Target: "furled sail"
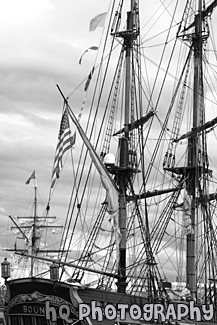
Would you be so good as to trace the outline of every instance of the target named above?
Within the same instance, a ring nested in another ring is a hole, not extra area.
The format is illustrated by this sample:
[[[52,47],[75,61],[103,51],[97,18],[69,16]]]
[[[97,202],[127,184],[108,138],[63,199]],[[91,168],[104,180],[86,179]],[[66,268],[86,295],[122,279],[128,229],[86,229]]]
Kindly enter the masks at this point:
[[[174,142],[177,142],[183,139],[192,137],[193,136],[196,134],[197,134],[203,131],[208,129],[209,128],[216,126],[217,122],[217,117],[215,117],[215,118],[210,121],[209,121],[203,125],[199,126],[200,127],[195,128],[179,137],[180,138],[175,139]]]
[[[116,244],[117,248],[117,261],[119,260],[118,249],[118,248],[120,241],[121,236],[119,227],[118,216],[118,192],[110,176],[102,162],[86,135],[70,107],[68,106],[69,115],[76,126],[80,135],[84,142],[89,152],[91,158],[100,176],[102,184],[106,191],[107,210],[111,217],[111,220],[115,235]]]

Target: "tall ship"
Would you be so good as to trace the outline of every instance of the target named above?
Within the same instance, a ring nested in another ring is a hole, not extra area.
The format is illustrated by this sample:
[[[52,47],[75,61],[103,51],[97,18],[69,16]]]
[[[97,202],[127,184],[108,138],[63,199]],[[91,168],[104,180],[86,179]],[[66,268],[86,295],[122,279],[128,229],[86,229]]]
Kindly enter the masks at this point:
[[[217,272],[216,201],[217,197],[215,172],[217,157],[216,149],[217,101],[217,55],[215,41],[216,0],[159,1],[159,9],[148,18],[144,13],[153,4],[137,0],[113,0],[107,12],[96,14],[90,24],[90,30],[102,28],[102,37],[99,45],[90,46],[81,56],[79,63],[85,66],[85,59],[91,51],[95,60],[82,85],[80,107],[73,102],[75,91],[67,95],[60,85],[56,85],[63,107],[46,212],[42,218],[37,212],[37,188],[35,184],[34,209],[33,218],[28,226],[21,225],[11,216],[13,222],[25,244],[20,248],[14,247],[13,252],[18,259],[28,261],[28,270],[25,276],[12,277],[8,260],[2,262],[2,271],[7,287],[4,311],[7,325],[84,324],[140,324],[161,323],[168,324],[217,323]],[[67,216],[61,216],[63,231],[58,235],[55,249],[48,248],[42,237],[46,234],[56,201],[61,199],[61,182],[64,178],[72,189],[68,196]],[[34,172],[28,180],[32,183],[37,178]]]

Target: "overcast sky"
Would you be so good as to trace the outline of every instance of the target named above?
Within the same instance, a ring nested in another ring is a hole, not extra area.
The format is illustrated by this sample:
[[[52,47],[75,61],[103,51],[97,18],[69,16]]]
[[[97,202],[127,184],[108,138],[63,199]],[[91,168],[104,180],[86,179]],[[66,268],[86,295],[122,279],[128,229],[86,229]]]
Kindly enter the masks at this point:
[[[58,83],[67,96],[86,77],[90,66],[79,65],[79,58],[88,47],[99,44],[101,29],[89,33],[89,22],[94,16],[107,10],[109,1],[101,0],[94,1],[86,0],[32,0],[0,0],[0,135],[0,153],[1,157],[0,180],[0,247],[9,246],[11,235],[8,215],[15,217],[22,214],[27,200],[32,193],[33,184],[25,185],[25,181],[35,169],[38,177],[39,201],[44,207],[48,198],[50,181],[63,101],[56,87]],[[83,85],[80,89],[81,97],[74,101],[75,109],[81,106],[83,98]],[[6,254],[1,250],[0,258]]]

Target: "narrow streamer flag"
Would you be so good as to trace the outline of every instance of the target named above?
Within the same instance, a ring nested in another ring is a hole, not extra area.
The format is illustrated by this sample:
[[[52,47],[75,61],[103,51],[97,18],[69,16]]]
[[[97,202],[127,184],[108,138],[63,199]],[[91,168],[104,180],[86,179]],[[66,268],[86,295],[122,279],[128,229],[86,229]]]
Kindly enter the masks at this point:
[[[87,91],[91,80],[95,69],[95,67],[93,67],[88,76],[85,84],[84,91]]]
[[[82,60],[82,59],[85,54],[86,53],[90,50],[94,50],[94,51],[98,50],[98,47],[96,46],[92,46],[90,47],[84,51],[79,60],[79,64],[81,64]]]
[[[33,171],[33,172],[26,182],[25,184],[29,184],[31,180],[31,179],[35,179],[36,178],[35,175],[35,171]]]
[[[91,19],[89,29],[89,31],[96,31],[94,30],[98,27],[104,27],[106,16],[107,12],[100,14]]]
[[[66,107],[62,116],[60,127],[59,135],[58,137],[59,141],[57,145],[55,158],[54,163],[54,165],[52,175],[52,179],[51,188],[53,188],[57,179],[60,177],[60,172],[63,166],[62,160],[63,158],[64,153],[68,151],[75,143],[76,137],[76,133],[72,136],[70,131],[68,113],[68,108]]]

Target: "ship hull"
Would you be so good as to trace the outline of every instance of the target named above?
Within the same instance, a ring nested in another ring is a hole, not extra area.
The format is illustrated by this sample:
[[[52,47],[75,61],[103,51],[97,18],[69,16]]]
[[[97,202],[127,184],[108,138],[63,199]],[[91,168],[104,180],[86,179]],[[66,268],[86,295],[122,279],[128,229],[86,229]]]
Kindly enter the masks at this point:
[[[130,307],[132,305],[143,305],[147,302],[147,298],[138,296],[118,293],[110,291],[81,287],[77,287],[71,284],[47,279],[29,278],[25,278],[21,279],[16,279],[7,282],[7,292],[5,300],[5,314],[6,324],[13,325],[21,324],[24,325],[30,325],[35,324],[39,325],[50,324],[50,320],[57,321],[57,325],[67,324],[66,320],[73,321],[70,323],[83,324],[91,322],[93,325],[102,324],[102,321],[96,319],[90,314],[84,321],[78,320],[82,317],[79,313],[79,304],[82,303],[91,307],[91,303],[96,302],[96,306],[101,306],[103,311],[103,306],[109,305],[117,306],[117,304],[126,304]],[[111,320],[107,319],[103,315],[103,324],[112,325],[119,321],[118,316]],[[123,323],[136,323],[140,325],[141,321],[136,321],[130,318],[129,314],[126,314],[126,319]]]

